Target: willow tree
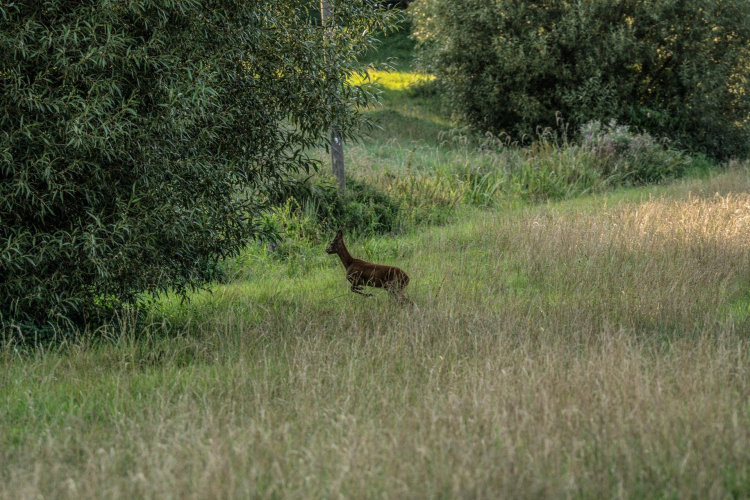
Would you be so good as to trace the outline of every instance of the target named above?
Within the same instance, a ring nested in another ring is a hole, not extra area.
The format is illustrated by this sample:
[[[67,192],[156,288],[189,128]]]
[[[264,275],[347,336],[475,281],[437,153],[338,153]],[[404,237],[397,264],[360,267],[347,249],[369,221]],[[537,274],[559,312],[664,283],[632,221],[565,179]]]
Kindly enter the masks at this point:
[[[293,173],[318,166],[307,152],[323,143],[333,122],[350,136],[362,121],[356,109],[368,99],[367,91],[348,83],[358,68],[356,57],[375,43],[371,34],[389,26],[391,15],[368,0],[330,0],[336,25],[326,34],[321,28],[314,1],[278,0],[20,0],[0,5],[0,160],[0,324],[81,324],[95,320],[115,306],[136,301],[144,292],[187,291],[207,283],[214,265],[264,233],[257,217]]]

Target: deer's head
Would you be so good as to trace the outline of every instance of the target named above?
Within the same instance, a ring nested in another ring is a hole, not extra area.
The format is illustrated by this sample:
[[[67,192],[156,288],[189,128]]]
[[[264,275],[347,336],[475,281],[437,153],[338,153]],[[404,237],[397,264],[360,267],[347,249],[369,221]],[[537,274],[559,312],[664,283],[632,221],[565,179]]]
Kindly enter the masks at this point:
[[[333,240],[330,244],[326,249],[326,253],[331,254],[336,254],[343,243],[343,234],[341,229],[339,229],[336,234]]]

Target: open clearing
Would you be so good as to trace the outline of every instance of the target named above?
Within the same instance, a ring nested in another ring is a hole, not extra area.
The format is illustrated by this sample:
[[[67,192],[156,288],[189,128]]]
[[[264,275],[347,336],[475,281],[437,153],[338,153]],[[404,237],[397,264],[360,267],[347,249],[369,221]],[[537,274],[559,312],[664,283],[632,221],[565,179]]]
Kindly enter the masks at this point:
[[[397,308],[383,292],[369,300],[348,292],[339,262],[326,255],[306,267],[268,262],[247,265],[256,270],[187,304],[167,303],[151,328],[128,331],[105,342],[77,341],[48,350],[18,352],[7,345],[0,358],[0,496],[6,498],[86,498],[131,496],[157,498],[276,497],[294,498],[355,497],[673,497],[724,498],[750,495],[750,355],[748,351],[750,196],[738,193],[750,188],[750,174],[741,168],[703,180],[502,212],[466,212],[455,224],[404,237],[350,243],[352,254],[400,265],[411,274],[414,309]]]

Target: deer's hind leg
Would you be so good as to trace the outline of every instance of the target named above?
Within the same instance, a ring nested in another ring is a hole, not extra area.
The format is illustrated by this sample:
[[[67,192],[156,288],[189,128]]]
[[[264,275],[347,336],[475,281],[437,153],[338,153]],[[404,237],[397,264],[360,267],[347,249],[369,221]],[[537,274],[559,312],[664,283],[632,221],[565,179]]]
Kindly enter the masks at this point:
[[[398,292],[394,292],[393,294],[399,304],[415,305],[413,301],[412,301],[403,294],[403,290],[399,290]]]
[[[399,304],[406,304],[413,305],[414,303],[404,295],[405,286],[402,282],[398,281],[390,282],[387,288],[390,294],[396,299]]]

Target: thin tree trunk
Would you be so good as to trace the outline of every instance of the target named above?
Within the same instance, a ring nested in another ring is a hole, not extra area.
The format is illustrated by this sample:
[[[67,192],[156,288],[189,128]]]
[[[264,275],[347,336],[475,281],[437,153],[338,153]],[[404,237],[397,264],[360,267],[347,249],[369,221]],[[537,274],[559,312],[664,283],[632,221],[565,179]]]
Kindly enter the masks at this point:
[[[342,194],[345,194],[346,190],[344,151],[344,143],[342,134],[338,126],[334,125],[331,129],[331,145],[332,171],[338,182],[339,188]],[[323,26],[325,27],[330,16],[329,4],[328,0],[321,0],[321,14]]]

